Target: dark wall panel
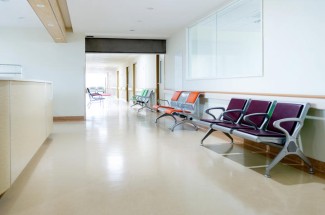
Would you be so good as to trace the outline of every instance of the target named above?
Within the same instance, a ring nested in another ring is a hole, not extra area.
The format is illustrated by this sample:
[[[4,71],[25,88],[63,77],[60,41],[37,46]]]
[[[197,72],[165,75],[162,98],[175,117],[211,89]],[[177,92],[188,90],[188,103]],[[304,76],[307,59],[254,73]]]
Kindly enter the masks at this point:
[[[128,39],[108,38],[86,38],[86,53],[145,53],[166,54],[166,40],[139,39]]]

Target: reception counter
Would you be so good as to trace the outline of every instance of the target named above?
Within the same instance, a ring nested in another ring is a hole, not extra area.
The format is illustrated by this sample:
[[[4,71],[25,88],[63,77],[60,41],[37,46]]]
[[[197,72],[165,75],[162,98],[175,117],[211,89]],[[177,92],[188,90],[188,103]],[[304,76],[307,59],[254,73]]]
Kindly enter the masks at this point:
[[[0,195],[8,189],[14,182],[47,138],[51,132],[53,122],[52,107],[52,102],[53,98],[52,93],[52,83],[44,81],[18,80],[0,79],[0,165]]]

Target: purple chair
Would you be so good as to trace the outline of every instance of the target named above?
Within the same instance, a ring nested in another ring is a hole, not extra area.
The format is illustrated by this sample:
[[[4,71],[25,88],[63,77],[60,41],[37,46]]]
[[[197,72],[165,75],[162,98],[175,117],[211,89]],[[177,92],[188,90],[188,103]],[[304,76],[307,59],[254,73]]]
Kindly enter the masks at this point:
[[[197,122],[198,124],[209,125],[210,127],[210,128],[202,139],[201,141],[201,145],[203,145],[203,141],[212,133],[216,130],[211,127],[214,123],[224,122],[228,122],[237,123],[241,120],[249,102],[249,100],[247,99],[232,98],[229,103],[227,108],[221,107],[215,107],[204,110],[206,111],[204,112],[212,117],[212,119],[201,119]],[[211,112],[214,110],[220,110],[223,112],[217,117]],[[224,133],[226,136],[232,140],[232,138],[228,133]]]
[[[309,109],[310,105],[307,103],[290,103],[280,102],[276,104],[272,114],[267,123],[265,123],[265,128],[261,129],[243,128],[232,130],[232,134],[245,139],[278,147],[282,149],[270,164],[266,168],[265,176],[270,178],[270,170],[286,156],[292,154],[299,156],[309,167],[309,172],[314,173],[311,163],[308,158],[304,155],[299,146],[299,137],[302,126],[303,128],[303,123]],[[248,123],[254,115],[248,115],[243,118]]]
[[[213,124],[211,124],[210,129],[212,129],[215,131],[220,131],[227,135],[226,136],[230,138],[232,144],[233,142],[233,138],[228,134],[231,134],[233,130],[238,129],[246,129],[244,128],[253,129],[261,129],[263,126],[267,121],[268,113],[270,109],[272,103],[271,101],[257,100],[251,100],[248,105],[247,110],[243,113],[243,117],[236,123],[231,121],[217,122]],[[250,117],[245,120],[245,116],[249,115]]]

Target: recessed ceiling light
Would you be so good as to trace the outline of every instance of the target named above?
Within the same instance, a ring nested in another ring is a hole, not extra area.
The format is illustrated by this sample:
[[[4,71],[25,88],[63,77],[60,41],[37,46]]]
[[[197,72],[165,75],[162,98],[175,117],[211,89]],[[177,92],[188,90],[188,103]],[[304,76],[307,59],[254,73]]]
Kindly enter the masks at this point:
[[[148,7],[147,10],[154,10],[154,8],[152,7]]]
[[[132,29],[130,30],[128,30],[132,32],[136,30]]]
[[[39,8],[44,8],[46,6],[43,4],[37,4],[35,5]]]

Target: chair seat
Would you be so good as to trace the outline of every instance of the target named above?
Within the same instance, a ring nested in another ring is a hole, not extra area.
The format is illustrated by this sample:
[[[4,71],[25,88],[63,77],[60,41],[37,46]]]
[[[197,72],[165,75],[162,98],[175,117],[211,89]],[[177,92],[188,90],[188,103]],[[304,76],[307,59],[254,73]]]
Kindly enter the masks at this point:
[[[212,127],[225,127],[231,129],[251,129],[252,127],[245,125],[235,124],[224,122],[219,122],[215,123]]]
[[[180,113],[184,112],[185,113],[192,113],[189,111],[185,111],[178,109],[168,108],[170,109],[166,109],[165,112],[167,114]]]
[[[221,121],[217,119],[201,119],[199,120],[204,122],[211,123],[216,123]]]
[[[281,133],[270,131],[259,130],[249,129],[238,129],[238,132],[241,132],[249,134],[256,136],[263,137],[263,136],[266,137],[285,137],[285,135]]]
[[[165,109],[172,109],[172,107],[170,106],[157,105],[153,105],[154,110],[155,109],[160,109],[158,108]]]

